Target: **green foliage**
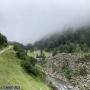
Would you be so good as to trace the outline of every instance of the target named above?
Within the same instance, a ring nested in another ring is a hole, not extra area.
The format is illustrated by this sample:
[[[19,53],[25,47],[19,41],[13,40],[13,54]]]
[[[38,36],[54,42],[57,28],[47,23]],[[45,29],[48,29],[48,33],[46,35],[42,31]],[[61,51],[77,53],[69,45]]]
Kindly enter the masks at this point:
[[[41,49],[40,53],[40,57],[43,59],[45,59],[45,55]]]
[[[30,62],[34,67],[37,63],[37,59],[32,57],[27,56],[26,60],[30,61]]]
[[[46,63],[45,57],[46,58],[44,51],[40,50],[40,54],[38,55],[37,53],[36,57],[38,60],[38,64],[42,66],[42,65]]]
[[[25,46],[26,51],[27,50],[30,50],[31,52],[34,51],[34,46],[31,44],[29,44]]]
[[[24,51],[17,51],[16,53],[17,57],[23,60],[25,60],[26,56],[26,52]]]
[[[82,27],[80,28],[75,29],[77,30],[73,30],[73,28],[69,28],[69,29],[54,35],[50,36],[49,38],[43,39],[37,42],[36,42],[34,46],[38,48],[39,49],[43,49],[49,51],[53,51],[51,50],[57,49],[58,52],[58,48],[60,52],[72,53],[73,52],[86,52],[90,51],[89,49],[90,47],[90,27]]]
[[[22,44],[18,42],[11,42],[13,41],[9,42],[11,41],[7,42],[11,45],[16,46],[18,46],[24,49],[25,49],[25,46]]]
[[[74,52],[78,52],[76,53],[83,51],[79,44],[74,44],[75,46]]]
[[[69,68],[69,66],[68,61],[65,61],[63,65],[61,70],[62,72],[68,80],[71,80],[74,75],[75,77],[78,76],[86,76],[87,74],[87,70],[85,66],[81,67],[80,67],[76,70],[75,71]]]
[[[14,49],[16,52],[17,57],[23,60],[26,58],[27,54],[26,52],[20,45],[16,44],[14,47]]]
[[[90,62],[90,54],[86,55],[84,55],[84,57],[78,59],[77,63],[85,63]]]
[[[15,44],[14,49],[16,52],[17,57],[21,59],[22,59],[22,66],[25,70],[27,72],[36,76],[39,74],[38,70],[35,65],[37,64],[37,60],[35,58],[27,56],[27,54],[25,50],[19,45],[16,45]]]
[[[27,54],[29,56],[36,58],[41,58],[39,57],[41,53],[41,50],[35,50],[32,52],[28,51]],[[52,52],[46,52],[44,49],[43,51],[44,57],[47,58],[52,57]]]
[[[81,76],[86,76],[87,75],[87,71],[85,67],[81,67],[83,68],[80,68],[79,73]]]
[[[46,57],[43,51],[44,50],[40,50],[40,54],[38,55],[37,53],[36,58],[41,58],[39,59],[45,60]]]
[[[73,73],[74,76],[86,76],[88,74],[87,71],[86,67],[84,65],[83,67],[79,67],[79,69],[75,70]]]
[[[55,50],[57,49],[53,50],[52,55],[53,56],[55,56],[57,54],[57,50]]]
[[[81,50],[84,52],[89,52],[90,50],[90,46],[87,45],[89,44],[84,43],[82,44],[80,44]]]
[[[62,72],[68,80],[70,80],[72,76],[72,72],[69,68],[69,65],[67,61],[65,61],[63,67],[62,68]]]
[[[59,46],[57,50],[58,51],[61,53],[64,53],[62,52],[67,53],[68,53],[81,52],[81,48],[79,44],[73,43],[69,43],[69,42],[65,44]]]
[[[6,37],[0,33],[0,48],[4,47],[8,45],[8,42]]]
[[[36,61],[36,59],[35,59],[31,57],[27,59],[22,62],[22,66],[27,72],[36,76],[39,74],[38,71],[39,70],[35,67]]]
[[[15,44],[14,46],[14,50],[17,51],[23,51],[25,49],[19,44]]]

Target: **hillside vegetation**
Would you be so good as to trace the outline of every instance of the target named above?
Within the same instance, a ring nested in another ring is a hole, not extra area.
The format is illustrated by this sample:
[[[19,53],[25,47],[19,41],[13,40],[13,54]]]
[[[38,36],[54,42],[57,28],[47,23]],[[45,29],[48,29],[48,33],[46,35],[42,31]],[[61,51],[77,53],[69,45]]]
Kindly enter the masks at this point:
[[[7,46],[8,45],[8,41],[6,37],[7,36],[5,36],[0,33],[0,49],[2,49],[2,48]]]
[[[70,28],[66,30],[64,30],[61,32],[59,32],[47,38],[41,39],[40,41],[36,42],[34,46],[38,48],[39,49],[43,49],[49,51],[56,51],[62,53],[63,52],[67,53],[78,52],[86,52],[90,51],[89,46],[90,48],[90,27],[82,27],[80,28],[75,28],[77,29]]]
[[[9,49],[11,50],[8,50],[4,52],[1,54],[0,55],[0,86],[6,85],[7,86],[11,86],[9,85],[16,86],[14,85],[19,86],[20,86],[21,89],[19,90],[50,90],[50,88],[44,83],[42,82],[44,81],[40,80],[37,76],[37,78],[26,73],[22,67],[21,66],[21,60],[16,57],[16,54],[14,50],[13,49]]]

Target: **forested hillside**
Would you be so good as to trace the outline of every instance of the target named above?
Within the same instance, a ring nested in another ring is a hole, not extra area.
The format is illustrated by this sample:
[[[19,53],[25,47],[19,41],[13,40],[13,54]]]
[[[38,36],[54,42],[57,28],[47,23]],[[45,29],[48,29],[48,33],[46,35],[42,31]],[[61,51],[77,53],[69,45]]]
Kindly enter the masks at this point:
[[[50,37],[45,39],[45,38],[35,43],[35,47],[39,48],[37,49],[42,49],[50,51],[52,50],[56,51],[54,50],[58,51],[57,50],[60,52],[70,52],[68,53],[73,52],[77,52],[81,51],[85,52],[89,51],[90,43],[90,27],[89,26],[87,27],[81,27],[76,29],[70,28],[68,30],[64,30],[61,32],[55,34]]]

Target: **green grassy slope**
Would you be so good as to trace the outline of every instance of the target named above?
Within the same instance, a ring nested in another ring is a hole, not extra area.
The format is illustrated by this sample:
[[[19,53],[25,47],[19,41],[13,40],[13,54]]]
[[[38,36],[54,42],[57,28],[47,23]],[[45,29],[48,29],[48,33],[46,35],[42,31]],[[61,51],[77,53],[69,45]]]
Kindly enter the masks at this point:
[[[11,50],[7,50],[7,51],[1,54],[0,55],[0,86],[3,85],[20,85],[21,89],[19,90],[50,90],[50,88],[44,83],[40,80],[38,79],[36,79],[32,77],[25,72],[20,65],[20,61],[17,57],[16,59],[15,53],[12,49]]]

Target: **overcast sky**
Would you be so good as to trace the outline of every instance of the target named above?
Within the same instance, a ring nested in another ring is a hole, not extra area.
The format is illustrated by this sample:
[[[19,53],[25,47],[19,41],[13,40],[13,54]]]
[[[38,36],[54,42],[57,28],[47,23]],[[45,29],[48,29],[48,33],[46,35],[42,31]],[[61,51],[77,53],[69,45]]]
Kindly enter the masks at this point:
[[[57,30],[62,30],[63,27],[74,25],[74,26],[78,26],[84,24],[89,23],[90,17],[90,0],[0,0],[0,32],[1,32],[7,36],[8,40],[12,41],[16,41],[24,43],[30,43],[34,42],[39,39],[47,35],[56,31]]]

